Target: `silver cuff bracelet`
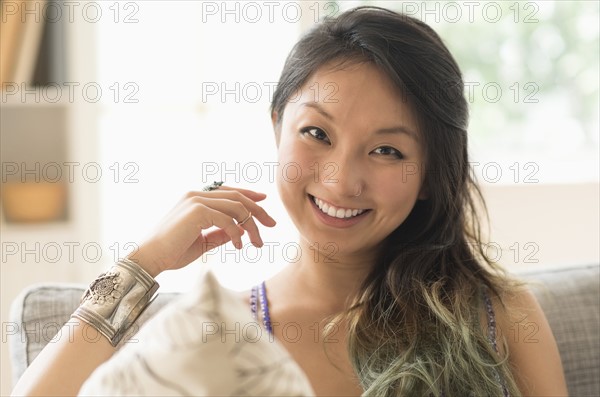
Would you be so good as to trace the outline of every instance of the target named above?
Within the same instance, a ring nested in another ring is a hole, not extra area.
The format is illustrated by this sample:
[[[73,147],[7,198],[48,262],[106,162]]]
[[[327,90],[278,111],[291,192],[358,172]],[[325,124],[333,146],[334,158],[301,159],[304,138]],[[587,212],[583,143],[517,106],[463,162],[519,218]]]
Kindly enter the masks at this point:
[[[113,346],[117,345],[134,322],[154,298],[159,285],[149,274],[133,261],[126,259],[122,259],[105,272],[99,275],[90,285],[82,297],[80,306],[71,316],[81,319],[92,326],[108,339]]]

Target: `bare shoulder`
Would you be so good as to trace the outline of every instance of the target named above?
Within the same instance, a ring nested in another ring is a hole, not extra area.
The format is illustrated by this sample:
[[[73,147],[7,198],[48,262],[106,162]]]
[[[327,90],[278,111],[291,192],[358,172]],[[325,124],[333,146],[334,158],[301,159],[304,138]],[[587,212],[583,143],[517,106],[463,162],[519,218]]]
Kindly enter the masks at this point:
[[[530,289],[526,289],[502,296],[503,306],[497,297],[491,297],[493,307],[496,317],[498,349],[503,356],[508,349],[509,361],[513,368],[516,382],[523,394],[529,396],[568,396],[561,360],[557,345],[551,329],[544,313],[536,297]]]

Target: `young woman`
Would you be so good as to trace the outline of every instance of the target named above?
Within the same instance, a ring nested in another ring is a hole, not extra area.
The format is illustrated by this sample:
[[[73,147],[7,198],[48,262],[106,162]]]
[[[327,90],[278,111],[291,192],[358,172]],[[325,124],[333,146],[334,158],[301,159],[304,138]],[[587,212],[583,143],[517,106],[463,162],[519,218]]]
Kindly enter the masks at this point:
[[[278,171],[277,187],[286,209],[297,228],[303,253],[317,251],[320,255],[305,255],[259,287],[267,298],[262,308],[252,307],[253,312],[269,314],[260,318],[306,373],[317,395],[372,396],[520,396],[567,395],[566,385],[556,344],[544,315],[533,294],[487,258],[482,250],[476,206],[480,193],[469,172],[467,148],[468,111],[461,71],[437,34],[421,21],[383,9],[363,6],[319,24],[297,43],[287,60],[272,102],[271,114],[281,167],[293,163],[301,172],[293,179]],[[158,230],[130,259],[153,278],[162,271],[184,267],[208,250],[231,241],[239,249],[245,232],[255,246],[262,246],[258,223],[271,228],[276,223],[259,204],[265,194],[225,185],[187,194],[166,218]],[[50,344],[29,368],[15,389],[15,395],[74,395],[92,371],[115,352],[108,339],[89,344],[74,331],[75,341]],[[524,319],[537,325],[536,344],[508,336]],[[279,325],[294,321],[306,331],[296,343],[287,343]],[[247,304],[256,289],[240,296]],[[315,323],[323,338],[314,338]],[[202,233],[213,225],[217,230]]]

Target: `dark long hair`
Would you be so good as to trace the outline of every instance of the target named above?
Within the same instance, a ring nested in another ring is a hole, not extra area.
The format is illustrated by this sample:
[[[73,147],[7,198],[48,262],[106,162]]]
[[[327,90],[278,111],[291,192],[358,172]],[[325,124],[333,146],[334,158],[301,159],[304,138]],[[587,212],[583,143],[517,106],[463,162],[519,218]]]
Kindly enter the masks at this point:
[[[438,35],[426,24],[414,18],[378,7],[359,7],[319,23],[296,44],[287,59],[271,104],[271,112],[280,123],[287,102],[319,68],[332,62],[342,66],[350,62],[371,62],[389,77],[415,114],[422,140],[426,159],[424,183],[427,199],[418,201],[406,220],[386,238],[378,258],[348,310],[337,317],[346,319],[348,324],[348,347],[352,363],[366,395],[380,396],[419,395],[502,395],[503,387],[513,396],[520,395],[506,357],[500,357],[493,349],[479,320],[483,309],[482,294],[485,290],[505,306],[501,296],[507,292],[514,292],[524,286],[487,257],[483,249],[478,210],[487,213],[482,195],[469,169],[467,143],[468,109],[461,72],[455,60]]]

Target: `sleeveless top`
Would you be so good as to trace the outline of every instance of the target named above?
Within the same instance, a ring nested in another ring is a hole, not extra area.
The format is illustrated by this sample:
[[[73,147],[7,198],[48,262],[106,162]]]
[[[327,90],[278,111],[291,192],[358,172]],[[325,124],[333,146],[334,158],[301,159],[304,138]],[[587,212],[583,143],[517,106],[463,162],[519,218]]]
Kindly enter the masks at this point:
[[[258,322],[258,311],[260,306],[260,308],[264,326],[271,336],[273,334],[272,330],[268,305],[268,301],[266,295],[265,281],[255,286],[251,289],[250,304],[251,312],[254,320]],[[482,288],[482,294],[487,314],[488,324],[488,340],[492,346],[494,351],[499,355],[496,338],[496,326],[495,315],[491,301],[484,288]],[[502,387],[503,393],[503,397],[510,397],[504,381],[500,376],[496,370],[494,370],[494,375],[496,380]],[[440,397],[445,397],[443,391]]]

